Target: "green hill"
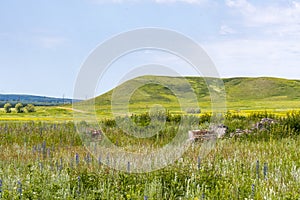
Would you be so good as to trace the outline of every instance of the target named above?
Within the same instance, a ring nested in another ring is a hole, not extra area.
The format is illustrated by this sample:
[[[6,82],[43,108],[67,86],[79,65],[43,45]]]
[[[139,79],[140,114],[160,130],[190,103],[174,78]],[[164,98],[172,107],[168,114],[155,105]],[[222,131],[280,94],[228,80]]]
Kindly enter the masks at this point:
[[[228,100],[249,100],[253,99],[266,100],[300,100],[300,80],[291,80],[276,78],[262,77],[260,78],[235,78],[223,79],[226,89],[227,96]]]
[[[180,107],[177,96],[174,94],[174,90],[179,91],[179,95],[188,95],[191,88],[196,95],[201,109],[207,110],[211,109],[211,93],[209,93],[219,89],[213,85],[218,83],[218,79],[210,78],[206,80],[213,84],[209,91],[205,79],[201,77],[185,77],[185,78],[157,76],[144,76],[133,79],[122,84],[115,89],[86,102],[87,103],[95,100],[95,105],[101,108],[101,110],[105,109],[109,110],[110,108],[112,95],[116,100],[122,102],[129,98],[129,109],[142,110],[147,109],[156,104],[162,105],[171,110],[178,110]],[[279,78],[262,77],[256,78],[240,78],[226,78],[222,79],[225,87],[226,94],[227,108],[236,110],[265,109],[300,109],[300,80],[291,80]],[[130,95],[128,88],[135,88]],[[165,85],[159,83],[167,83]]]

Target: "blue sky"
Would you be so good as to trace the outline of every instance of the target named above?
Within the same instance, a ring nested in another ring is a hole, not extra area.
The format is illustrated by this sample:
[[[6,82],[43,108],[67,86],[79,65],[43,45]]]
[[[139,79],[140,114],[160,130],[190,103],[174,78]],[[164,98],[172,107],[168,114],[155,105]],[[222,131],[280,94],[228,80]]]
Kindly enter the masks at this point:
[[[300,1],[278,0],[149,0],[142,1],[134,0],[74,0],[64,1],[60,0],[42,1],[27,0],[23,1],[11,0],[0,2],[0,93],[22,93],[61,97],[63,96],[72,97],[75,82],[81,66],[92,50],[101,43],[114,35],[137,28],[150,27],[155,27],[171,29],[179,32],[193,39],[203,47],[215,64],[221,77],[250,76],[271,76],[295,79],[300,79]],[[138,63],[142,63],[155,58],[142,51],[143,56],[137,55],[136,59],[140,59]],[[101,84],[98,93],[114,86],[114,81]],[[117,75],[119,64],[112,71],[107,80],[118,79]],[[158,53],[154,56],[166,61],[171,60],[170,56]],[[130,66],[133,59],[124,59],[121,63]],[[194,75],[188,69],[184,75]]]

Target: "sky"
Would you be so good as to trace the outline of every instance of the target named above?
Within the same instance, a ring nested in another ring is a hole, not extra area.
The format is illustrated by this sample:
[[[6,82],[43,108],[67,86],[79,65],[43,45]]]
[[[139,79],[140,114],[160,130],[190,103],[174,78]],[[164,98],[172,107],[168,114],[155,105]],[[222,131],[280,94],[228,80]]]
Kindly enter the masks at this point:
[[[292,79],[300,79],[300,0],[146,0],[142,1],[134,0],[60,0],[42,1],[23,0],[0,1],[0,93],[9,94],[13,93],[60,97],[72,97],[77,76],[83,64],[93,50],[102,43],[115,35],[138,28],[151,27],[173,30],[191,38],[203,48],[214,63],[221,77],[255,77],[268,76]],[[95,96],[115,86],[126,71],[132,70],[132,66],[136,66],[153,62],[171,65],[183,75],[195,75],[192,71],[182,66],[186,64],[177,57],[163,52],[140,51],[121,58],[111,66],[106,76],[100,81]]]

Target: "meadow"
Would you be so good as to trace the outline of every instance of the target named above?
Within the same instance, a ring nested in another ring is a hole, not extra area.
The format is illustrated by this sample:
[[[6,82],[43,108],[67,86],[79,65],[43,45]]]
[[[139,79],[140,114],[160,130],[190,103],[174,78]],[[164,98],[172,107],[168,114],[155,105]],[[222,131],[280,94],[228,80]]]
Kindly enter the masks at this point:
[[[226,110],[221,117],[228,129],[224,138],[212,140],[212,149],[206,152],[205,141],[187,142],[184,153],[162,168],[143,173],[133,173],[138,163],[125,161],[126,167],[121,170],[115,170],[120,163],[108,149],[104,154],[90,148],[91,142],[95,143],[92,133],[92,129],[101,129],[103,133],[96,141],[102,146],[103,136],[122,151],[142,155],[146,152],[154,152],[164,147],[179,135],[186,140],[190,129],[208,129],[212,118],[213,120],[210,95],[204,79],[197,77],[186,77],[197,97],[199,110],[195,107],[188,107],[188,110],[198,111],[193,113],[182,109],[176,96],[168,87],[152,83],[137,87],[149,77],[140,77],[129,82],[133,88],[138,88],[132,93],[128,103],[128,113],[116,113],[117,117],[112,114],[112,91],[90,100],[79,102],[73,105],[49,106],[37,106],[34,113],[16,113],[14,109],[9,114],[0,109],[0,199],[140,199],[192,199],[289,199],[293,200],[300,199],[300,91],[300,81],[271,78],[237,78],[223,79],[226,90]],[[186,89],[180,79],[172,77],[150,77],[170,84],[170,88],[177,88],[185,94]],[[261,131],[253,126],[263,118],[273,118],[277,123],[265,126]],[[153,108],[158,105],[166,110],[158,110],[158,123],[152,123]],[[235,130],[254,130],[249,134],[237,135]],[[144,138],[135,137],[131,133],[151,135]],[[177,155],[177,150],[175,145],[168,153]],[[122,104],[116,104],[118,110],[122,110]],[[166,155],[161,155],[160,159],[164,161]],[[122,100],[125,95],[116,98]],[[152,136],[151,130],[156,132]]]
[[[204,157],[200,156],[201,141],[192,143],[181,157],[173,163],[162,169],[146,173],[131,173],[129,165],[127,171],[118,171],[105,165],[114,158],[101,157],[91,153],[85,148],[73,122],[61,120],[34,121],[29,119],[21,121],[6,120],[0,121],[0,199],[7,199],[300,199],[300,146],[300,113],[295,111],[284,115],[265,112],[252,112],[247,114],[231,113],[226,113],[224,123],[229,127],[229,131],[225,138],[217,140],[214,148]],[[180,115],[169,113],[166,120],[165,128],[155,136],[148,138],[137,139],[130,137],[121,129],[117,127],[114,119],[104,118],[99,122],[107,137],[120,148],[133,151],[141,146],[145,147],[152,146],[159,148],[166,144],[174,137],[178,130],[178,125],[182,119]],[[265,117],[276,119],[279,123],[267,127],[262,131],[256,130],[253,134],[229,137],[229,133],[237,129],[244,129],[252,127],[254,123]],[[209,113],[203,113],[199,115],[186,115],[190,120],[192,126],[207,127],[211,117]],[[147,113],[131,115],[130,119],[140,126],[148,125],[150,119]]]

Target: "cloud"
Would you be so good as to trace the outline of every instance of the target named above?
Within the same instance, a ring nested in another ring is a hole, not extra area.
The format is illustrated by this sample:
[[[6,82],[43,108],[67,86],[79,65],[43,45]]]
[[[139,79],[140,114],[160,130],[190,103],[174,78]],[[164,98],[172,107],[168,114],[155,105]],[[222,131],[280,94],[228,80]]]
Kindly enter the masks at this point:
[[[227,24],[234,25],[234,29],[238,29],[243,30],[248,36],[249,34],[253,37],[264,37],[267,41],[271,38],[291,38],[300,38],[300,1],[287,1],[284,3],[280,3],[280,1],[271,1],[268,3],[256,3],[245,0],[226,0],[225,4],[229,9],[228,13],[231,15],[230,21],[226,21]],[[226,28],[225,31],[220,30],[220,33],[226,33]]]
[[[230,8],[234,9],[241,14],[247,24],[247,25],[254,26],[275,25],[290,24],[294,24],[299,22],[300,18],[300,2],[296,1],[292,1],[291,3],[281,4],[283,5],[274,4],[258,5],[254,5],[250,3],[246,0],[226,0],[226,5]]]
[[[226,0],[225,3],[228,7],[233,8],[241,9],[242,12],[253,12],[255,11],[255,7],[252,5],[246,0]]]
[[[219,34],[224,35],[235,34],[236,32],[234,29],[226,25],[222,25],[220,28]]]
[[[300,1],[271,1],[264,2],[260,1],[240,0],[225,0],[226,12],[227,16],[223,19],[218,34],[225,35],[235,34],[231,37],[227,37],[217,38],[213,41],[208,42],[204,47],[215,63],[221,75],[225,77],[240,76],[272,76],[285,77],[299,79],[300,53]]]
[[[40,36],[42,37],[38,37],[37,42],[38,40],[39,45],[43,47],[44,48],[49,48],[47,49],[56,48],[62,45],[67,41],[66,38],[65,38],[58,36]]]
[[[263,39],[230,39],[232,40],[220,41],[213,43],[209,43],[203,46],[216,65],[222,77],[235,76],[274,76],[295,78],[299,78],[300,74],[298,69],[300,65],[300,40],[286,39],[279,40],[275,39],[271,39],[267,40]]]

